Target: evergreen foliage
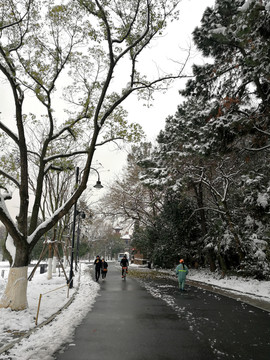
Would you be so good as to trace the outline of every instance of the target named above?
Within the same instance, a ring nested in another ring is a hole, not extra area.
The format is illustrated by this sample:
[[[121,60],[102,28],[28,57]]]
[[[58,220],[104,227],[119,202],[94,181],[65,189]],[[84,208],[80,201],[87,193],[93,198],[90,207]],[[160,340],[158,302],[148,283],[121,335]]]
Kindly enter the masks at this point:
[[[245,275],[252,275],[258,278],[270,278],[269,255],[269,195],[270,190],[269,175],[269,138],[270,66],[269,59],[270,39],[269,35],[270,7],[266,1],[247,1],[217,0],[214,9],[207,8],[202,19],[201,26],[194,30],[194,42],[203,55],[209,57],[209,63],[193,66],[194,79],[188,81],[184,90],[180,92],[185,98],[184,102],[179,106],[175,115],[167,118],[165,128],[159,134],[156,147],[152,151],[150,156],[139,162],[141,169],[140,179],[144,185],[166,193],[161,211],[156,218],[154,227],[145,229],[143,238],[148,238],[142,249],[147,244],[151,250],[151,260],[161,266],[173,266],[179,256],[186,257],[190,263],[195,261],[209,266],[213,270],[220,268],[223,272],[232,271]],[[135,229],[135,238],[142,233],[142,229]],[[168,200],[173,193],[173,202]]]

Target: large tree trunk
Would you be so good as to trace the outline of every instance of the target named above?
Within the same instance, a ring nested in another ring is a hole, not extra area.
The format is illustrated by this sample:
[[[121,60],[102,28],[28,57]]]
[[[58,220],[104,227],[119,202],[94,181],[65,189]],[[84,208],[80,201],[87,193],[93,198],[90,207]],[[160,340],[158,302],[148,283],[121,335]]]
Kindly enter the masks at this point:
[[[0,302],[0,307],[8,308],[9,306],[13,310],[17,310],[17,311],[25,309],[28,307],[27,300],[27,289],[28,279],[27,281],[28,266],[23,267],[17,267],[11,268],[9,273],[8,280],[5,291]]]
[[[28,305],[27,302],[28,267],[29,257],[29,247],[26,241],[22,241],[18,243],[15,249],[15,241],[9,234],[6,241],[6,247],[8,251],[12,257],[13,262],[9,272],[8,281],[5,291],[0,301],[0,307],[9,308],[13,310],[21,310],[26,309]]]
[[[210,271],[213,272],[216,270],[215,257],[214,249],[212,248],[208,250],[207,255],[207,259],[210,267]]]

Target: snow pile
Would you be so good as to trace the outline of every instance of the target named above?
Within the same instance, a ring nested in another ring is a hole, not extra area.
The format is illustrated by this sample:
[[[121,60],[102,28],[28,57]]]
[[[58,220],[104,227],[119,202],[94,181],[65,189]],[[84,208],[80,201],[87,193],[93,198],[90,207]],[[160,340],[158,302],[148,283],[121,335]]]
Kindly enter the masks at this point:
[[[225,289],[232,290],[245,293],[246,294],[263,297],[270,302],[270,281],[260,281],[255,279],[249,278],[243,278],[235,276],[225,276],[223,279],[219,273],[212,273],[209,271],[204,269],[196,270],[191,268],[188,275],[188,279],[198,281],[209,284],[221,287]]]
[[[258,194],[257,203],[258,205],[263,207],[264,209],[268,206],[268,202],[269,198],[267,193],[260,193]]]
[[[29,337],[24,339],[10,350],[8,355],[1,354],[1,359],[24,360],[30,360],[41,359],[46,360],[53,359],[52,355],[64,344],[72,341],[72,336],[76,328],[91,309],[94,303],[100,286],[90,278],[90,274],[86,264],[82,264],[80,280],[80,287],[71,289],[70,293],[70,297],[77,291],[73,302],[64,310],[51,322],[32,333]],[[47,280],[47,273],[43,274],[36,274],[33,279],[28,285],[28,309],[18,312],[11,311],[8,309],[0,309],[1,322],[0,333],[1,346],[11,341],[10,334],[11,331],[21,332],[35,327],[35,319],[37,312],[38,302],[40,293],[45,294],[42,298],[38,322],[39,324],[63,307],[69,300],[67,297],[67,288],[65,285],[65,278],[54,275],[53,280]],[[0,297],[4,290],[5,279],[0,279]],[[74,286],[78,284],[79,277],[77,275],[74,280]],[[50,292],[53,288],[58,290]]]

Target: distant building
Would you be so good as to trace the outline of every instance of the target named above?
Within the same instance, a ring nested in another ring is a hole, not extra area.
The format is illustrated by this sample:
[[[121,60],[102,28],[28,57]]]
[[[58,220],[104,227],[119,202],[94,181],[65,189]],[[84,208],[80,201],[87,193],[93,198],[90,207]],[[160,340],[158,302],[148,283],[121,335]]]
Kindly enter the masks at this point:
[[[131,238],[129,234],[127,233],[121,237],[122,241],[123,239],[125,243],[125,247],[126,246],[130,247]]]
[[[120,237],[120,234],[121,236],[120,231],[124,228],[122,228],[118,225],[117,225],[113,228],[117,235],[118,233]]]
[[[124,248],[125,252],[131,253],[130,252],[130,248],[131,238],[129,234],[127,232],[125,235],[121,236],[121,238],[124,242],[125,247]]]

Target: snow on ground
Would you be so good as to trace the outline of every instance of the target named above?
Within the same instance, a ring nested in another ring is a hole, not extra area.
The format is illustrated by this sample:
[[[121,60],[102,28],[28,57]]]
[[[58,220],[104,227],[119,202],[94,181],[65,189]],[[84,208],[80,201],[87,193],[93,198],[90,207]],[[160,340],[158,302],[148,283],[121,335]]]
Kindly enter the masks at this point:
[[[187,279],[198,281],[209,284],[224,288],[224,289],[233,290],[251,295],[258,297],[262,297],[270,302],[270,281],[260,281],[255,279],[249,278],[243,278],[235,276],[225,276],[223,279],[220,274],[221,273],[215,272],[217,273],[212,273],[206,269],[200,270],[190,269]]]
[[[205,269],[189,269],[189,272],[187,276],[187,280],[192,280],[223,288],[229,290],[240,292],[256,297],[261,297],[265,300],[270,302],[270,281],[261,281],[251,278],[244,278],[236,276],[228,276],[222,277],[219,271],[213,273],[209,270]],[[172,270],[164,270],[160,269],[159,272],[166,273],[171,276],[175,277],[175,272]]]
[[[50,322],[44,326],[38,328],[28,337],[23,339],[10,350],[8,356],[1,352],[1,347],[14,340],[11,337],[10,333],[15,331],[20,332],[27,331],[35,328],[35,321],[40,293],[43,294],[41,304],[38,320],[38,325],[62,308],[69,300],[67,297],[66,281],[63,275],[54,274],[52,280],[47,280],[47,273],[39,274],[37,271],[33,279],[28,285],[28,309],[20,312],[15,312],[8,309],[0,309],[0,360],[34,360],[38,359],[49,360],[53,359],[52,355],[66,343],[73,347],[72,337],[76,327],[79,325],[87,313],[92,308],[98,294],[99,288],[99,284],[94,282],[89,271],[89,264],[82,263],[80,274],[76,274],[74,281],[74,288],[70,290],[69,297],[75,296],[73,302]],[[265,300],[270,302],[270,282],[251,279],[244,279],[232,276],[223,278],[217,273],[213,274],[206,270],[197,270],[191,269],[188,275],[188,279],[210,284],[228,289],[263,297]],[[2,295],[7,281],[8,271],[8,263],[0,263],[0,296]],[[4,269],[4,277],[1,276]],[[167,274],[173,275],[172,271]],[[58,290],[49,292],[54,289]]]
[[[56,316],[55,320],[40,328],[11,349],[8,356],[1,352],[0,347],[0,359],[25,360],[32,360],[39,359],[48,360],[53,359],[52,354],[67,342],[72,342],[72,336],[75,329],[81,322],[87,313],[92,307],[98,294],[99,285],[91,279],[87,264],[82,264],[80,273],[74,279],[74,287],[70,291],[69,297],[74,296],[74,300],[69,307]],[[65,277],[54,274],[53,279],[47,281],[47,273],[41,274],[36,273],[32,281],[28,283],[28,309],[18,312],[12,311],[8,309],[0,309],[0,316],[1,320],[0,329],[0,339],[1,347],[14,340],[11,339],[10,332],[15,331],[19,332],[35,328],[35,322],[40,294],[48,293],[42,296],[38,324],[40,324],[46,319],[63,307],[70,300],[67,297],[67,290]],[[0,271],[5,270],[5,277],[0,279],[0,296],[2,295],[7,281],[8,271],[0,264]],[[80,287],[77,286],[80,279]],[[56,291],[48,292],[55,289]]]

